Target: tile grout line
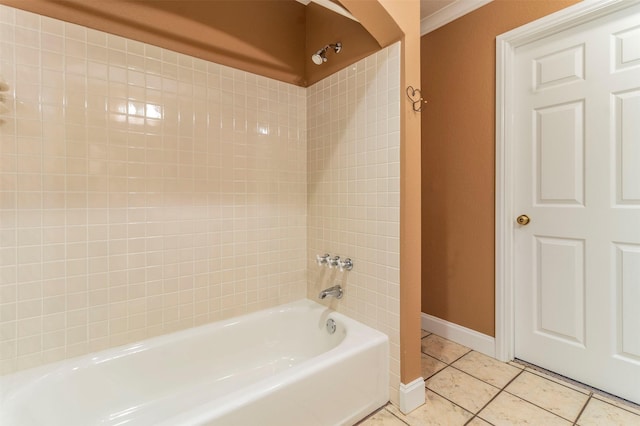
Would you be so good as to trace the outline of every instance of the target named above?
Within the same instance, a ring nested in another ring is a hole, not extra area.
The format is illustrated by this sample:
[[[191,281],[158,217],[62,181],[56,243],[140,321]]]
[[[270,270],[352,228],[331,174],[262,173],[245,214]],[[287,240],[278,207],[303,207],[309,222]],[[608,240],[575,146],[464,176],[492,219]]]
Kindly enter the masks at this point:
[[[506,390],[506,389],[516,378],[528,370],[524,369],[520,369],[520,372],[513,377],[504,387],[500,388],[478,377],[477,377],[470,373],[460,369],[453,365],[448,365],[451,367],[462,373],[474,378],[484,383],[499,389],[499,392],[480,409],[478,413],[474,414],[474,418],[488,405],[500,394],[504,392],[508,394],[516,397],[536,407],[564,420],[571,421],[558,414],[553,412],[546,408],[541,406],[518,395]],[[591,394],[585,394],[565,386],[569,390],[589,396],[588,402],[591,398]],[[560,384],[541,376],[540,377],[547,380],[552,383]],[[580,415],[586,406],[586,402],[580,413]]]
[[[373,418],[379,414],[383,411],[384,411],[393,416],[399,420],[403,423],[408,426],[412,426],[411,425],[400,418],[394,414],[394,413],[387,409],[388,405],[392,405],[391,402],[386,402],[388,403],[379,408],[362,419],[357,423],[354,426],[362,425],[363,424],[369,420]]]
[[[435,359],[445,364],[446,367],[432,374],[429,378],[433,377],[447,368],[450,367],[461,373],[471,377],[499,390],[488,402],[475,413],[472,412],[446,397],[431,389],[425,384],[425,388],[467,412],[472,413],[472,418],[467,421],[465,425],[472,421],[477,415],[481,411],[492,401],[514,380],[526,370],[524,369],[519,369],[520,371],[501,388],[494,385],[465,371],[458,368],[453,364],[474,351],[471,349],[450,363],[446,363],[445,361],[437,359],[431,355],[421,352],[425,355]]]
[[[573,423],[574,426],[578,424],[577,423],[579,419],[584,412],[587,406],[592,399],[593,397],[593,393],[591,392],[587,400],[578,414]]]
[[[432,335],[436,336],[448,342],[451,342],[457,345],[466,349],[467,349],[467,352],[466,352],[457,358],[450,362],[450,363],[435,356],[422,351],[422,347],[421,349],[421,353],[431,357],[449,366],[454,363],[461,359],[463,357],[472,352],[474,352],[474,350],[463,345],[458,344],[434,333],[430,333],[430,334],[421,338],[421,344],[423,339]]]
[[[554,416],[564,420],[568,422],[572,422],[572,421],[548,409],[537,404],[509,391],[505,390],[504,391],[504,392],[510,395],[520,399],[525,402],[529,403],[535,407],[540,409]],[[590,399],[589,397],[588,400]]]
[[[452,364],[456,362],[468,354],[472,352],[475,352],[471,349],[470,349],[462,355],[450,362],[450,363],[435,356],[425,352],[424,353],[421,349],[421,354],[427,355],[428,356],[434,359],[447,365],[448,366],[452,366]]]
[[[568,388],[574,390],[569,385],[573,386],[582,390],[585,395],[593,394],[596,399],[630,412],[634,414],[633,409],[640,410],[640,405],[620,397],[597,388],[543,368],[534,364],[516,358],[516,362],[522,365],[531,373],[555,382]],[[621,405],[612,404],[611,401],[619,403]]]
[[[452,366],[453,366],[453,364],[461,359],[473,351],[474,350],[470,349],[468,351],[447,365]]]
[[[474,413],[455,402],[451,400],[445,396],[425,386],[425,389],[429,391],[455,406],[468,413],[472,414],[472,418],[468,421],[470,421],[475,417]]]
[[[411,426],[410,423],[408,423],[391,411],[387,409],[386,410],[386,406],[382,408],[387,411],[390,414],[408,426]]]
[[[525,402],[554,416],[569,422],[570,420],[552,411],[518,395],[506,390],[509,385],[521,375],[525,372],[535,375],[554,384],[556,384],[574,392],[589,396],[575,419],[571,424],[576,426],[579,419],[585,411],[587,406],[592,399],[597,396],[601,396],[604,399],[594,398],[606,404],[634,415],[639,415],[622,404],[617,405],[605,399],[607,395],[601,395],[602,390],[598,392],[587,385],[572,380],[556,373],[550,372],[524,362],[517,362],[520,360],[513,360],[524,367],[508,382],[484,405],[465,424],[467,424],[477,417],[485,421],[487,421],[479,417],[480,412],[493,402],[501,393],[505,392],[510,395],[520,399]],[[453,364],[474,351],[470,349],[460,356],[450,362],[444,360],[421,350],[422,354],[444,364],[445,367],[435,372],[424,380],[427,381],[446,369],[446,367],[452,367],[456,370],[493,387],[498,387],[480,378],[453,365]],[[469,413],[470,411],[451,400],[429,388],[425,382],[425,388],[442,398]],[[421,341],[432,335],[442,337],[430,332],[428,335],[421,337]]]
[[[484,383],[499,389],[498,393],[488,402],[476,413],[474,413],[463,407],[446,397],[431,389],[425,384],[425,388],[447,401],[463,410],[472,414],[472,416],[465,424],[465,425],[472,421],[482,409],[483,409],[501,393],[502,389],[498,388],[493,385],[466,372],[457,368],[453,364],[461,359],[470,353],[474,352],[474,349],[464,347],[469,350],[449,363],[430,354],[426,353],[421,350],[421,353],[447,365],[440,370],[433,373],[429,378],[429,379],[450,367],[458,371]],[[511,380],[505,385],[505,387],[525,370],[521,368],[521,371]],[[427,337],[429,336],[424,336],[421,340]],[[490,422],[486,422],[492,425]]]
[[[452,361],[448,363],[429,354],[421,351],[421,353],[445,364],[447,366],[433,373],[429,378],[433,377],[443,371],[448,367],[450,367],[473,378],[498,389],[499,391],[476,413],[474,413],[432,389],[429,388],[425,382],[425,389],[430,391],[464,411],[473,415],[465,424],[466,425],[478,416],[476,415],[500,394],[504,388],[499,388],[481,379],[476,377],[471,374],[456,367],[453,364],[470,353],[475,352],[471,349],[470,349],[465,353]],[[518,376],[525,370],[520,368],[520,372],[509,381],[505,386],[507,386]],[[490,422],[486,422],[492,425]]]
[[[520,399],[544,411],[569,422],[572,421],[558,414],[523,397],[511,392],[506,389],[511,382],[515,380],[517,377],[526,372],[532,375],[531,371],[525,370],[527,369],[522,369],[520,373],[516,376],[502,389],[501,389],[500,393],[504,392],[515,397]],[[563,385],[547,378],[537,375],[539,377],[552,383],[560,385],[565,387],[570,390],[579,394],[585,395],[589,395],[587,402],[590,400],[592,393],[586,394],[571,388]],[[585,405],[586,408],[586,402]]]
[[[525,371],[552,382],[560,385],[568,389],[582,393],[588,395],[595,393],[589,386],[553,372],[547,370],[535,368],[530,365],[525,365]],[[576,388],[581,390],[574,389]]]
[[[499,387],[493,384],[492,384],[481,378],[477,377],[470,373],[459,368],[454,365],[450,365],[452,368],[475,379],[480,381],[485,384],[489,385],[501,391],[505,388],[503,387]],[[505,386],[506,387],[513,380],[523,372],[525,370],[522,370],[511,379],[509,381]]]
[[[465,423],[465,425],[467,424],[475,418],[479,416],[477,415],[483,410],[501,394],[506,388],[508,386],[518,377],[524,372],[524,369],[523,369],[503,386],[503,387],[498,389],[500,390],[485,404],[479,409],[469,421],[469,422]]]
[[[561,383],[565,377],[558,374],[559,378],[549,374],[546,374],[542,371],[530,369],[524,369],[522,370],[537,376],[554,384],[560,385],[573,392],[588,396],[588,398],[578,415],[578,418],[586,408],[588,401],[600,394],[595,390],[591,390],[589,386],[577,382],[580,386],[573,384],[571,379],[564,383]],[[509,391],[504,390],[509,394],[519,398],[543,410],[568,421],[570,420],[522,397]],[[612,406],[612,407],[637,415],[637,414],[623,406],[619,406],[607,401],[601,399],[595,398],[597,400]],[[582,390],[574,389],[566,384],[572,385]],[[557,379],[552,381],[551,378]],[[577,422],[577,418],[573,423]]]
[[[610,402],[612,400],[608,400],[597,398],[598,395],[602,398],[607,398],[602,395],[600,395],[596,392],[592,392],[596,400],[609,405],[617,409],[620,409],[627,412],[640,417],[640,413],[637,413],[628,408],[623,404],[619,403],[621,405],[617,405]]]
[[[477,417],[480,412],[485,408],[502,393],[505,392],[522,400],[557,417],[570,421],[559,415],[526,399],[521,397],[506,390],[506,389],[514,380],[525,372],[529,372],[531,374],[535,374],[532,370],[533,369],[522,368],[518,374],[517,374],[502,387],[487,403],[479,410],[473,416],[465,425]],[[475,376],[470,373],[458,368],[453,364],[465,356],[474,351],[470,349],[470,351],[461,356],[447,365],[447,366],[455,369],[460,372],[476,379],[491,386],[498,388],[482,379]],[[564,384],[555,382],[547,377],[542,376],[542,372],[534,371],[541,374],[536,375],[552,383],[555,383],[567,388],[575,392],[580,392],[575,390]],[[443,396],[438,394],[440,396],[444,398],[458,406],[455,402],[451,401]],[[445,369],[442,369],[429,377],[432,377]],[[590,392],[588,402],[591,398],[592,391]],[[583,409],[586,408],[586,403]],[[582,413],[582,409],[580,413]]]

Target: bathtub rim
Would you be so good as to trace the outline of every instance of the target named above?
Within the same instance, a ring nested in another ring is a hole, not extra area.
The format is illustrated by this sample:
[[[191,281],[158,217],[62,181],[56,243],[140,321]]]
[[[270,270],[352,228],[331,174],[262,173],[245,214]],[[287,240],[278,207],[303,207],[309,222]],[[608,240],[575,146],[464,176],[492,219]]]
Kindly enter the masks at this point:
[[[336,346],[309,359],[305,360],[290,369],[277,373],[284,380],[293,381],[293,374],[312,365],[312,369],[318,369],[317,365],[327,366],[334,360],[343,359],[350,355],[389,340],[388,336],[384,333],[332,309],[307,298],[302,298],[294,301],[253,312],[176,331],[91,353],[46,364],[0,377],[0,407],[7,406],[15,399],[19,399],[23,394],[51,376],[68,374],[78,369],[87,368],[112,360],[133,355],[140,352],[170,344],[175,344],[179,341],[207,334],[215,329],[227,327],[241,322],[297,309],[308,309],[318,311],[321,319],[331,316],[344,325],[347,332],[345,338]],[[263,384],[272,378],[268,377],[256,381],[254,385]],[[364,333],[357,327],[365,327]],[[388,369],[383,374],[388,377]],[[387,343],[387,358],[389,350]],[[223,401],[229,397],[222,397]],[[358,346],[352,347],[355,342]],[[234,395],[235,391],[228,395]],[[363,339],[364,334],[367,338]]]

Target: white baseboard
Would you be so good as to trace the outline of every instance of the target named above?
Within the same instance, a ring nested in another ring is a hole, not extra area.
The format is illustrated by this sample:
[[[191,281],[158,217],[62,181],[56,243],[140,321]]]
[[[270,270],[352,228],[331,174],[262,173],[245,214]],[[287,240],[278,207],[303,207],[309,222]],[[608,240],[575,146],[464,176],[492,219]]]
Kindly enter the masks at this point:
[[[408,384],[400,383],[399,390],[399,405],[400,410],[403,414],[407,414],[425,403],[425,382],[423,378],[419,377]]]
[[[489,356],[495,357],[495,338],[478,332],[421,312],[421,328],[425,330],[433,333],[452,341]]]

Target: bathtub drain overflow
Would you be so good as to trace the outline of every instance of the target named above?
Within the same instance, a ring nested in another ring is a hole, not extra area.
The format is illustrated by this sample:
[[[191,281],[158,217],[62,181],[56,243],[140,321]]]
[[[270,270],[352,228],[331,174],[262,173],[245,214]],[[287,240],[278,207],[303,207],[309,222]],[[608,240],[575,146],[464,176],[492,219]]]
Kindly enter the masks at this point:
[[[326,325],[327,330],[329,334],[333,334],[336,330],[336,324],[334,320],[330,318],[330,319],[327,320]]]

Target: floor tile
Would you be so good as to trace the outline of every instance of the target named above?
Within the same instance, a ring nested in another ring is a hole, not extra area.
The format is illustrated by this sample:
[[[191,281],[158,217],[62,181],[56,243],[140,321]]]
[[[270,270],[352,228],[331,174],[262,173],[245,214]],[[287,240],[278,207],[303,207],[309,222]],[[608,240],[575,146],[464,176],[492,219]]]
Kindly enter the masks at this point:
[[[616,399],[610,398],[604,395],[596,394],[594,393],[593,397],[602,401],[609,403],[613,405],[631,412],[640,416],[640,405],[632,403],[627,401],[623,402]]]
[[[425,380],[429,378],[434,374],[443,369],[448,365],[428,355],[421,354],[421,370],[422,376]]]
[[[525,369],[525,367],[524,365],[517,362],[511,361],[509,361],[508,364],[516,368],[523,369]]]
[[[447,367],[426,381],[426,387],[458,405],[474,413],[481,409],[485,404],[499,392],[499,389],[481,381],[471,376],[452,367]]]
[[[504,389],[506,391],[534,404],[566,419],[572,422],[575,421],[590,396],[565,386],[532,373],[528,371],[525,371]]]
[[[471,351],[451,365],[473,376],[499,388],[503,387],[518,374],[523,370],[519,369],[475,351]]]
[[[560,384],[577,391],[586,394],[590,394],[591,392],[590,388],[586,385],[574,381],[558,374],[551,372],[547,372],[541,369],[537,369],[529,367],[526,367],[526,371]]]
[[[464,426],[492,426],[491,424],[482,419],[478,417],[475,417],[469,422]]]
[[[372,416],[364,420],[357,425],[359,426],[406,426],[406,424],[391,413],[387,409],[383,408]]]
[[[421,338],[423,338],[429,335],[430,333],[431,335],[431,333],[424,330],[421,330]]]
[[[505,392],[502,392],[486,407],[478,414],[478,416],[496,426],[529,425],[560,426],[569,426],[571,423],[518,397]]]
[[[426,403],[412,412],[405,416],[394,406],[389,405],[388,409],[399,417],[404,421],[411,426],[435,426],[439,425],[446,426],[463,426],[467,421],[473,417],[471,413],[454,404],[431,391],[427,390],[425,395]]]
[[[390,418],[384,413],[371,417],[380,423],[362,423],[368,426],[383,425],[381,417],[385,417],[393,426],[412,425],[434,425],[507,426],[523,424],[536,425],[571,425],[580,416],[575,424],[583,426],[640,426],[640,406],[606,394],[582,384],[518,360],[513,362],[503,363],[451,341],[423,330],[421,334],[421,371],[425,379],[427,403],[406,416],[390,403],[386,408],[396,418]],[[400,418],[401,424],[393,423]]]
[[[422,352],[448,364],[453,362],[471,350],[466,347],[450,341],[436,335],[432,334],[422,339],[421,347]]]
[[[615,425],[625,426],[640,425],[640,416],[631,412],[608,403],[596,398],[591,398],[585,409],[578,420],[576,425],[583,426],[592,426]]]

